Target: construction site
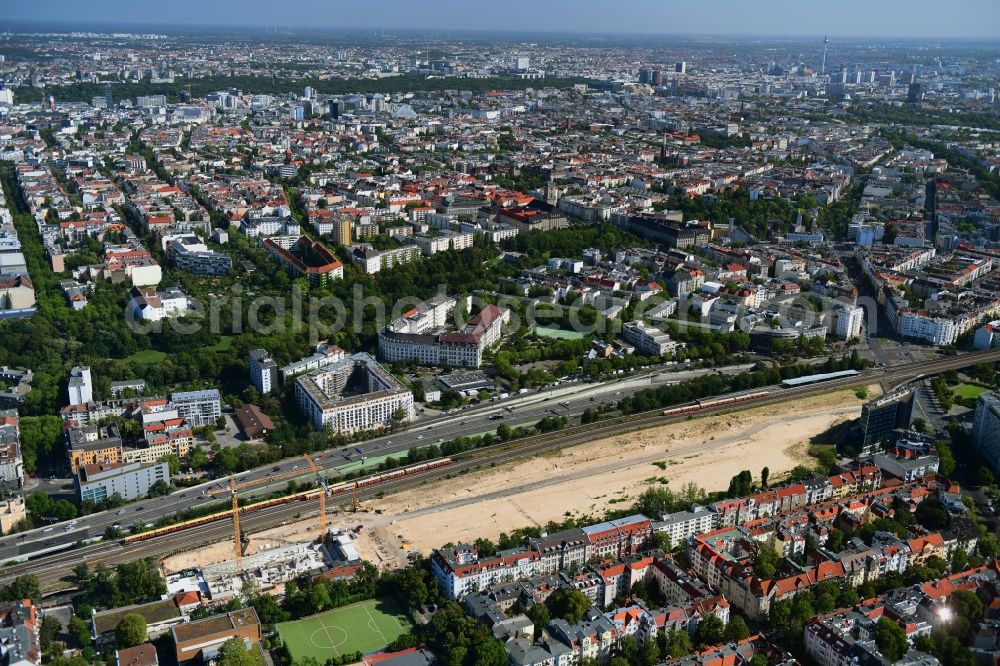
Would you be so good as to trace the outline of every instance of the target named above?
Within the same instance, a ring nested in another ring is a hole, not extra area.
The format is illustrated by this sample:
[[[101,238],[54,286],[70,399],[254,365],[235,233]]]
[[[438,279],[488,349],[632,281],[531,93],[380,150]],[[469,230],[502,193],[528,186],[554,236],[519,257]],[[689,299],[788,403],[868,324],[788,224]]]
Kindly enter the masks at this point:
[[[328,527],[327,500],[331,488],[310,456],[304,455],[305,459],[316,479],[316,487],[299,493],[303,499],[318,498],[319,510],[315,519],[249,535],[241,528],[240,515],[247,508],[240,505],[239,491],[262,485],[263,481],[237,483],[235,477],[230,477],[229,490],[213,491],[213,495],[228,493],[231,498],[232,539],[167,558],[161,565],[171,591],[198,591],[205,602],[224,603],[240,594],[248,586],[255,590],[281,592],[284,584],[302,576],[310,576],[331,571],[353,572],[361,563],[362,557],[355,543],[364,527],[353,524],[332,528]],[[348,515],[360,510],[360,503],[353,493]]]

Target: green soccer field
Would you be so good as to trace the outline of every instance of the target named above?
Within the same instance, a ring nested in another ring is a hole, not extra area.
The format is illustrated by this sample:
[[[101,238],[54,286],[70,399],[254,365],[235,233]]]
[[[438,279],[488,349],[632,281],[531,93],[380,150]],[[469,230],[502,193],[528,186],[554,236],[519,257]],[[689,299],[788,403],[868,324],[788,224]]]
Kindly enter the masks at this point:
[[[383,601],[371,600],[328,611],[298,620],[278,624],[277,628],[281,639],[289,650],[292,660],[297,662],[306,657],[313,657],[322,664],[329,658],[357,652],[368,654],[381,650],[396,638],[411,629],[411,623],[394,605]]]

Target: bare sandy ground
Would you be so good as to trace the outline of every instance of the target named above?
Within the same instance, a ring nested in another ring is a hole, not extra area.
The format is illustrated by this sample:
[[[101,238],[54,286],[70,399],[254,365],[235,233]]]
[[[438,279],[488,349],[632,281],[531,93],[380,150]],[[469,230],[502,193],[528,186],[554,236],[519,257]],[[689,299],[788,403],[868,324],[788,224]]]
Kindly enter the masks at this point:
[[[762,468],[768,466],[772,483],[799,464],[812,464],[806,451],[812,438],[859,416],[862,403],[850,389],[813,398],[688,421],[594,441],[505,466],[443,480],[368,503],[367,510],[381,509],[382,515],[366,512],[331,516],[331,525],[345,527],[364,525],[362,536],[356,543],[363,557],[377,565],[390,567],[405,564],[406,552],[427,552],[446,543],[470,541],[480,537],[495,539],[500,533],[520,527],[562,520],[568,515],[599,515],[611,507],[621,506],[664,477],[675,491],[690,481],[710,491],[726,488],[732,476],[747,468],[758,479]],[[254,553],[262,544],[275,545],[313,538],[318,534],[316,518],[252,535],[248,553]],[[226,542],[166,559],[164,569],[173,571],[232,558],[232,545]],[[876,384],[869,387],[869,400],[881,391]]]
[[[389,518],[388,531],[416,551],[427,552],[443,543],[469,541],[479,537],[494,538],[513,528],[563,520],[567,514],[600,514],[624,500],[634,498],[662,476],[675,491],[690,481],[710,491],[726,488],[732,476],[747,468],[758,479],[762,468],[768,466],[772,483],[797,465],[813,463],[806,451],[812,438],[844,422],[859,417],[862,403],[851,389],[793,403],[780,404],[684,422],[598,440],[550,454],[527,459],[510,466],[465,475],[386,497],[377,504]],[[869,396],[878,395],[879,387],[871,386]],[[666,463],[665,469],[655,466],[656,462]]]

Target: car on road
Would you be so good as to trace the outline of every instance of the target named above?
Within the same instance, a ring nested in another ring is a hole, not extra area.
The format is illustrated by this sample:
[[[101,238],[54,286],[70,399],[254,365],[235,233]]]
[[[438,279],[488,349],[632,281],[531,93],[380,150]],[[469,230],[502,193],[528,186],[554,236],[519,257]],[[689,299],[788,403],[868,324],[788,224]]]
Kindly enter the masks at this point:
[[[135,509],[136,512],[140,512],[144,510],[144,507],[142,506],[140,506]]]
[[[122,515],[126,513],[125,509],[122,509],[117,512],[117,515]]]

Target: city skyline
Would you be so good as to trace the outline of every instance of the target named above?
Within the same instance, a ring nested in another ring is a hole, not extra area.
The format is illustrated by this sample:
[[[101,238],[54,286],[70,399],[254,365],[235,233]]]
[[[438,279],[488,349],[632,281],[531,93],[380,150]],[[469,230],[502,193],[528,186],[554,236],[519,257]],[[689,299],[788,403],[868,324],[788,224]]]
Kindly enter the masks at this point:
[[[902,37],[942,39],[988,39],[1000,37],[1000,4],[986,0],[967,0],[949,5],[947,13],[931,0],[867,2],[847,0],[839,5],[839,12],[805,16],[800,4],[785,0],[763,0],[750,7],[727,0],[688,3],[623,0],[611,16],[605,4],[590,0],[555,0],[541,4],[513,0],[500,9],[443,0],[431,0],[418,6],[396,0],[374,0],[358,7],[312,0],[281,7],[259,0],[238,3],[226,0],[206,5],[188,0],[154,6],[103,0],[81,4],[63,0],[44,0],[37,3],[0,8],[0,21],[34,21],[67,24],[157,24],[175,27],[276,27],[280,29],[372,29],[401,30],[536,32],[626,34],[769,36],[780,35],[829,35],[849,37]]]

